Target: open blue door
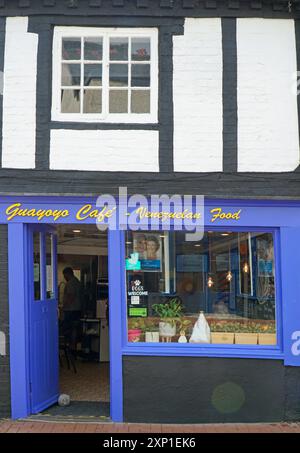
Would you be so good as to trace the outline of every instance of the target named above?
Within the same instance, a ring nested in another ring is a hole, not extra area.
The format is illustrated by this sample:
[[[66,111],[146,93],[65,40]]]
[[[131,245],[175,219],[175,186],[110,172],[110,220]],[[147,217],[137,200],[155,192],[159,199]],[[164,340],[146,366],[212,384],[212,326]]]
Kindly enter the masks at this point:
[[[29,311],[30,385],[31,413],[35,414],[43,410],[56,402],[59,394],[58,319],[57,286],[57,240],[54,228],[47,226],[29,226]]]

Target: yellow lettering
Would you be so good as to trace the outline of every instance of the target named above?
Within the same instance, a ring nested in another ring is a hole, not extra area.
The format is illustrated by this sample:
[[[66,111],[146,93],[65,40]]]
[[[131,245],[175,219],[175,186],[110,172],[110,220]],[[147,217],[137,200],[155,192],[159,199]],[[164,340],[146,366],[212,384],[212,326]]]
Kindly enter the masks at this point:
[[[211,221],[212,222],[213,222],[218,219],[218,218],[222,220],[224,219],[228,220],[230,219],[239,220],[240,218],[241,209],[238,211],[234,213],[230,212],[223,212],[221,208],[215,208],[210,211],[213,215]]]
[[[233,214],[232,218],[236,220],[239,220],[240,219],[240,215],[242,210],[240,208],[240,210]]]
[[[42,220],[44,218],[45,214],[45,210],[38,210],[36,214],[36,215],[38,219],[38,220]]]
[[[10,220],[13,219],[17,214],[18,216],[19,208],[21,205],[21,203],[17,203],[10,206],[6,209],[7,220]]]
[[[113,216],[111,215],[113,215],[115,210],[116,210],[115,206],[112,210],[108,210],[106,213],[106,217],[109,218]]]
[[[106,207],[104,206],[101,211],[94,211],[97,212],[97,216],[96,214],[97,220],[98,222],[102,222],[103,221],[105,217],[105,213]]]
[[[215,208],[210,211],[213,216],[211,220],[211,222],[213,222],[217,220],[219,218],[222,211],[222,209],[220,208]]]
[[[92,205],[88,204],[86,205],[85,205],[81,208],[79,210],[76,214],[76,219],[79,220],[84,220],[89,217],[89,212],[92,208]]]

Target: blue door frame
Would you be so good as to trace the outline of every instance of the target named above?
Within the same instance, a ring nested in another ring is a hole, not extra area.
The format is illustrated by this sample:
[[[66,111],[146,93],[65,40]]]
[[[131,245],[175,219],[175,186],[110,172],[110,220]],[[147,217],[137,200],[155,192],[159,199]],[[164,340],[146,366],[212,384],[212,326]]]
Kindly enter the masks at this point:
[[[28,239],[29,229],[27,224],[19,223],[8,224],[9,281],[10,335],[11,398],[12,418],[17,419],[31,415],[30,389],[30,372],[29,297],[28,285],[30,273],[28,267]],[[122,273],[122,259],[124,239],[124,232],[118,231],[108,231],[108,240],[109,272],[110,324],[109,330],[110,346],[110,412],[113,422],[123,422],[123,402],[121,334],[122,329],[120,307],[120,302],[124,297],[124,285],[120,285],[120,281],[124,280]],[[115,334],[120,331],[120,335]]]
[[[300,366],[300,279],[298,274],[300,266],[300,201],[240,200],[207,200],[205,204],[205,227],[211,229],[222,229],[227,230],[231,228],[242,231],[260,230],[264,231],[268,229],[275,232],[275,247],[277,275],[277,289],[280,303],[277,308],[277,318],[281,323],[279,335],[282,343],[277,347],[233,347],[208,345],[204,348],[197,345],[171,345],[163,344],[151,345],[143,344],[137,345],[127,343],[126,326],[125,257],[124,237],[125,233],[121,230],[108,230],[108,237],[110,320],[110,359],[111,417],[114,422],[123,422],[123,400],[122,357],[128,355],[178,356],[255,358],[283,360],[286,366]],[[44,218],[42,223],[66,223],[70,224],[85,223],[95,224],[94,219],[77,221],[75,214],[78,208],[84,203],[95,203],[91,199],[79,197],[16,197],[7,197],[0,199],[0,222],[8,225],[9,312],[10,318],[10,351],[12,416],[16,419],[30,415],[29,387],[28,282],[28,268],[27,264],[28,248],[28,225],[23,222],[38,223],[38,220],[29,217],[21,218],[17,216],[12,220],[9,216],[7,210],[12,203],[21,202],[27,207],[60,208],[68,207],[70,214],[68,218],[61,218],[58,222]],[[233,212],[239,208],[243,212],[239,221],[218,221],[212,223],[210,209],[221,205],[223,210]]]
[[[28,326],[30,363],[30,393],[31,413],[35,414],[40,412],[58,401],[59,393],[59,373],[58,320],[57,315],[58,311],[57,260],[57,240],[54,227],[47,225],[31,225],[27,227],[28,229],[28,237],[29,253],[27,257],[28,261],[28,301],[29,313]],[[38,234],[39,246],[38,250],[39,256],[39,292],[35,296],[34,287],[34,235]],[[47,236],[51,241],[50,252],[51,260],[52,288],[49,289],[50,293],[47,292],[47,249],[46,240]]]

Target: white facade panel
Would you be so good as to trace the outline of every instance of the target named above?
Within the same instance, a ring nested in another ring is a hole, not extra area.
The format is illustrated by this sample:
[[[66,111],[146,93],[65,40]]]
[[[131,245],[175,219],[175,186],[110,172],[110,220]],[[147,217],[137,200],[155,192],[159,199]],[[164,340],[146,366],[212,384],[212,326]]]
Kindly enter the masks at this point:
[[[6,23],[4,70],[3,109],[3,134],[2,157],[2,166],[8,168],[35,168],[36,112],[36,93],[37,59],[38,35],[27,32],[28,22],[28,17],[7,18]]]
[[[238,75],[238,170],[246,172],[276,172],[293,171],[299,164],[299,148],[297,98],[293,88],[295,75],[297,71],[294,20],[265,19],[237,19],[237,53]]]
[[[222,34],[220,17],[210,19],[185,19],[184,36],[174,36],[174,77],[173,82],[174,104],[174,171],[205,172],[222,171],[222,120]]]
[[[158,131],[146,130],[51,130],[50,158],[50,169],[73,170],[102,171],[126,171],[155,172],[159,172],[158,137]]]

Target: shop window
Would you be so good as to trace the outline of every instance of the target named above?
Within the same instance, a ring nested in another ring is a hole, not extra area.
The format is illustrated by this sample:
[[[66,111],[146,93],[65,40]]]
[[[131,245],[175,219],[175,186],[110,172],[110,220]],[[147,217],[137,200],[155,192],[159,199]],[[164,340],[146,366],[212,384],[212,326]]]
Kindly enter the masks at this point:
[[[46,293],[47,299],[53,299],[54,297],[54,260],[55,258],[53,252],[53,236],[52,234],[46,233],[45,237],[46,251]]]
[[[74,121],[143,122],[157,122],[158,60],[157,29],[118,29],[74,28],[56,27],[54,35],[53,62],[53,102],[52,117],[57,120]]]
[[[274,242],[272,232],[234,232],[206,231],[202,240],[198,242],[185,241],[185,232],[126,232],[126,274],[127,294],[128,342],[181,343],[255,345],[259,346],[276,345],[276,308]]]
[[[34,234],[33,232],[33,270],[34,292],[34,300],[38,300],[37,301],[41,299],[41,246],[42,244],[41,239],[41,235],[39,232],[35,232]]]

